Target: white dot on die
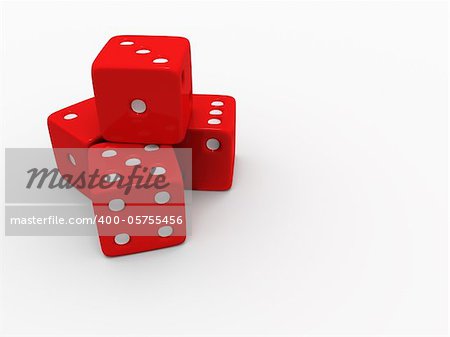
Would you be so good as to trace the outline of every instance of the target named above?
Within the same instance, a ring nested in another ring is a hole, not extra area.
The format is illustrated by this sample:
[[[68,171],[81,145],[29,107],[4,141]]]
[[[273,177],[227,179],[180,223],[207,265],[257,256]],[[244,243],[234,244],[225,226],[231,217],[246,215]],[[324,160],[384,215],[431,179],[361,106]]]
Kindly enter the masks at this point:
[[[141,163],[140,159],[136,158],[131,158],[129,159],[125,162],[126,167],[127,166],[135,166],[141,164]]]
[[[168,61],[168,59],[164,58],[157,58],[153,60],[153,63],[164,64],[162,63],[167,63]]]
[[[116,244],[121,245],[127,244],[130,240],[130,236],[126,233],[122,233],[115,236],[114,240]]]
[[[116,173],[113,173],[106,175],[104,178],[105,181],[110,182],[115,182],[120,180],[121,179],[121,175]]]
[[[68,154],[68,158],[72,165],[76,166],[76,161],[73,155],[72,154]]]
[[[116,156],[117,154],[118,153],[114,150],[107,150],[102,152],[102,157],[106,158]]]
[[[69,120],[74,119],[78,117],[78,115],[73,113],[69,113],[71,114],[67,114],[63,117],[65,120]]]
[[[206,145],[209,150],[214,151],[215,151],[220,148],[220,144],[219,140],[218,140],[214,138],[211,138],[207,140]]]
[[[158,229],[158,235],[161,237],[167,237],[172,235],[173,233],[173,228],[170,226],[163,226]]]
[[[115,211],[115,212],[123,210],[125,207],[125,202],[121,199],[114,199],[109,202],[108,206],[111,211]]]
[[[221,101],[213,101],[211,104],[211,106],[222,106],[225,104]]]
[[[164,191],[163,191],[155,194],[155,202],[159,204],[163,204],[167,203],[170,199],[170,194],[168,192]]]
[[[130,41],[124,41],[120,43],[120,45],[125,46],[134,45],[134,42]]]
[[[159,167],[154,167],[152,171],[152,174],[155,175],[161,175],[165,173],[166,173],[166,169],[163,167],[157,166]]]
[[[146,49],[139,49],[141,50],[137,50],[136,53],[139,54],[146,54],[150,53],[150,50]]]
[[[146,145],[144,148],[144,150],[149,152],[153,151],[157,151],[159,148],[159,146],[155,144],[148,144],[150,145]]]
[[[212,115],[221,115],[224,113],[220,110],[218,109],[214,109],[210,111],[209,114]]]
[[[136,113],[142,113],[146,111],[146,104],[143,100],[137,99],[136,99],[131,102],[131,109]]]
[[[221,120],[216,118],[213,118],[208,120],[208,124],[212,125],[216,125],[221,124]]]

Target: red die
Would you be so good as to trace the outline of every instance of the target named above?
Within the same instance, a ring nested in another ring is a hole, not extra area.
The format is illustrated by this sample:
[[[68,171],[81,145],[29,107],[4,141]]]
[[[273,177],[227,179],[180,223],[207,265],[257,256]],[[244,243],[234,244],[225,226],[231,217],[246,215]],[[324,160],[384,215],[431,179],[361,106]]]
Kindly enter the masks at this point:
[[[235,132],[236,106],[234,98],[229,96],[209,95],[193,95],[193,110],[191,119],[186,136],[183,142],[175,146],[179,148],[192,148],[192,189],[199,190],[226,190],[231,188],[233,177],[235,150]],[[189,164],[180,159],[180,164],[183,166]],[[183,167],[183,171],[189,171],[187,167]]]
[[[190,119],[192,90],[190,45],[187,39],[179,37],[153,36],[116,36],[108,41],[95,60],[92,66],[92,77],[101,131],[104,138],[110,141],[133,143],[145,143],[174,144],[183,140]]]
[[[98,177],[97,182],[91,191],[91,197],[93,204],[102,251],[108,256],[117,256],[162,248],[181,244],[186,239],[186,228],[184,190],[181,174],[174,151],[170,146],[106,143],[101,143],[89,148],[89,173]]]
[[[49,116],[47,121],[51,140],[58,168],[62,176],[67,177],[65,179],[76,183],[78,178],[84,173],[87,174],[87,148],[101,141],[101,137],[98,122],[94,97],[86,100],[58,111]],[[89,197],[89,192],[82,184],[80,179],[75,187]],[[69,180],[68,176],[74,177]]]

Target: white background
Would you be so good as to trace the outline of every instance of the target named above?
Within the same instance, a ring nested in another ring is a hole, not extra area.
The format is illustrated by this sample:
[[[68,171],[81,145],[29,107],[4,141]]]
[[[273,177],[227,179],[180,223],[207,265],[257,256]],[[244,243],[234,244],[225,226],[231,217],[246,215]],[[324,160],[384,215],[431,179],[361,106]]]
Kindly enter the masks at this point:
[[[192,235],[183,246],[114,259],[103,257],[95,237],[1,237],[2,324],[4,334],[96,334],[266,334],[380,335],[447,334],[447,148],[448,12],[446,3],[383,2],[219,3],[12,3],[2,4],[1,82],[2,138],[4,147],[50,147],[45,119],[50,113],[91,96],[90,64],[108,38],[118,34],[182,35],[191,39],[195,93],[231,94],[237,99],[237,157],[234,187],[229,192],[194,192],[192,210]]]

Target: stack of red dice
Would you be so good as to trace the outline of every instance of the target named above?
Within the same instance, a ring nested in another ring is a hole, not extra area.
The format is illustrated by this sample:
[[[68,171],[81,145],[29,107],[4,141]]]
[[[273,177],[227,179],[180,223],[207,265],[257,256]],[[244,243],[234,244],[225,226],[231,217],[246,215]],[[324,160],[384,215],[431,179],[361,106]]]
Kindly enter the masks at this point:
[[[92,77],[95,97],[86,100],[53,113],[48,119],[48,126],[58,168],[62,176],[89,198],[93,204],[102,251],[109,257],[134,253],[182,244],[186,237],[186,226],[184,193],[187,171],[190,177],[191,189],[217,191],[229,189],[232,184],[235,150],[235,99],[229,96],[192,94],[190,42],[183,37],[151,36],[117,36],[110,39],[93,62]],[[192,152],[192,161],[181,160],[176,149],[189,148]],[[98,177],[99,183],[92,183],[92,177]],[[143,184],[142,179],[145,175],[149,184]],[[85,182],[88,175],[90,182]]]

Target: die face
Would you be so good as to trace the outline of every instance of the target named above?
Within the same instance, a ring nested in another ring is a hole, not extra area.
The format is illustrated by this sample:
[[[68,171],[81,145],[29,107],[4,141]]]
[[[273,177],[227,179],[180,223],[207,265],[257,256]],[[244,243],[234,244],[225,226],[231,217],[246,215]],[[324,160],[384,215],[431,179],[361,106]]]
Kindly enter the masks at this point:
[[[102,50],[94,62],[92,68],[92,77],[102,135],[107,140],[116,142],[174,144],[181,141],[184,137],[190,117],[191,107],[192,80],[190,54],[190,47],[187,39],[174,37],[134,36],[119,36],[111,39]],[[150,51],[144,54],[139,51]]]
[[[100,133],[96,111],[96,107],[94,97],[58,111],[49,116],[47,122],[56,162],[61,175],[68,177],[73,177],[72,182],[82,174],[87,172],[87,151],[88,147],[97,143],[102,140]],[[84,194],[89,197],[89,191],[83,186],[76,184],[77,189]]]
[[[190,115],[190,107],[189,94],[181,92],[181,84],[177,74],[172,72],[150,71],[144,72],[130,71],[102,70],[95,74],[94,88],[97,99],[97,105],[101,131],[104,138],[109,141],[116,142],[124,142],[170,144],[177,142],[184,138],[187,126],[186,115]]]
[[[190,57],[190,44],[188,40],[182,37],[166,36],[123,35],[122,35],[113,37],[107,42],[95,60],[94,65],[99,68],[124,69],[132,69],[147,70],[160,65],[167,67],[180,69],[186,57]]]
[[[89,148],[89,173],[96,171],[100,181],[105,177],[111,177],[110,182],[126,182],[122,188],[117,185],[100,186],[94,187],[91,191],[91,197],[96,218],[101,247],[104,254],[108,256],[116,256],[135,253],[168,247],[180,244],[185,241],[186,233],[184,191],[181,173],[172,146],[150,144],[146,145],[134,144],[101,143]],[[154,180],[147,180],[150,170],[155,178],[164,175],[166,179],[164,184],[145,186],[145,180],[154,184]],[[128,237],[125,243],[117,240],[122,236]],[[143,168],[149,169],[143,174]]]
[[[182,143],[176,145],[178,148],[192,148],[192,189],[199,190],[226,190],[231,188],[233,179],[235,151],[235,101],[231,96],[208,95],[193,95],[193,113],[186,137]],[[211,119],[215,120],[213,124],[210,123]],[[189,168],[182,168],[183,172]],[[180,165],[186,164],[181,161]]]

